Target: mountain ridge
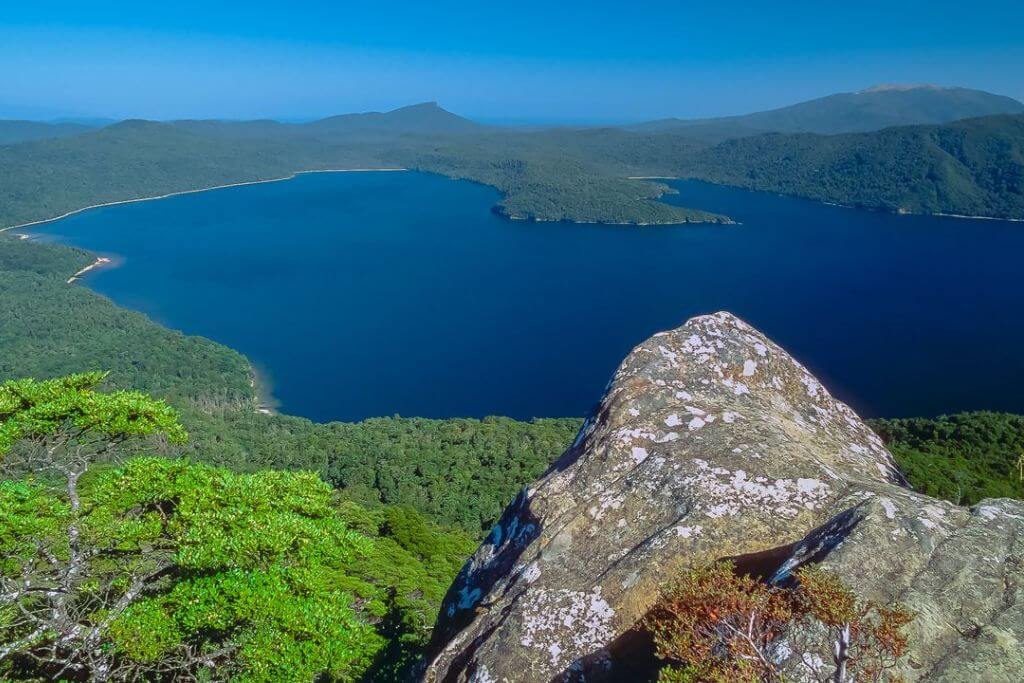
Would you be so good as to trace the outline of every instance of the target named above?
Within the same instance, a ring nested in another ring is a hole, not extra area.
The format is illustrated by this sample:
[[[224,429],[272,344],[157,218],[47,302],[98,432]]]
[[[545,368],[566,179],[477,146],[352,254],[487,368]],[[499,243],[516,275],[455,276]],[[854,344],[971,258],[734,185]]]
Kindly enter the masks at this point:
[[[970,217],[1009,219],[1024,219],[1024,113],[963,119],[949,124],[890,127],[879,131],[830,135],[810,133],[776,133],[730,139],[685,158],[677,169],[680,175],[753,190],[773,192],[843,205],[905,213],[942,214]]]
[[[630,130],[638,132],[683,132],[717,142],[724,139],[772,132],[833,134],[874,131],[894,126],[950,123],[957,120],[991,115],[1024,113],[1024,104],[1012,98],[969,88],[940,86],[931,84],[880,84],[858,91],[833,94],[773,109],[732,116],[698,119],[665,119],[629,126]]]
[[[24,142],[68,137],[94,130],[96,126],[71,122],[49,122],[15,119],[0,120],[0,145],[18,144]]]
[[[298,125],[307,129],[321,129],[330,128],[336,131],[340,129],[365,130],[382,130],[405,133],[459,133],[480,130],[483,126],[443,108],[435,100],[401,107],[384,112],[372,112],[341,114]]]

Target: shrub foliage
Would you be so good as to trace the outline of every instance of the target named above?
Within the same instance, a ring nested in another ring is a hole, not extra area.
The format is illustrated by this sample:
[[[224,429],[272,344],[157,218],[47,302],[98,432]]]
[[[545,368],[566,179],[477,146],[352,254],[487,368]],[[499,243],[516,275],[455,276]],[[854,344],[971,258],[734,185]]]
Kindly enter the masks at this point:
[[[841,681],[897,681],[892,670],[906,651],[907,640],[901,629],[910,621],[910,615],[901,605],[886,606],[859,600],[836,576],[820,570],[805,570],[798,574],[795,588],[777,587],[737,573],[731,563],[721,562],[687,572],[670,585],[656,608],[648,616],[645,626],[654,636],[657,655],[666,662],[659,679],[666,682],[701,681],[720,683],[796,680]]]
[[[269,471],[245,474],[183,460],[143,457],[116,464],[126,440],[158,436],[174,442],[186,438],[172,408],[135,392],[95,392],[104,375],[95,373],[42,382],[25,380],[0,384],[0,435],[7,458],[28,461],[34,474],[0,482],[0,676],[29,679],[88,678],[98,680],[133,680],[166,676],[261,681],[355,680],[371,674],[377,681],[397,677],[411,664],[426,641],[443,594],[474,544],[463,534],[442,530],[408,509],[384,506],[371,511],[343,500],[315,473]]]

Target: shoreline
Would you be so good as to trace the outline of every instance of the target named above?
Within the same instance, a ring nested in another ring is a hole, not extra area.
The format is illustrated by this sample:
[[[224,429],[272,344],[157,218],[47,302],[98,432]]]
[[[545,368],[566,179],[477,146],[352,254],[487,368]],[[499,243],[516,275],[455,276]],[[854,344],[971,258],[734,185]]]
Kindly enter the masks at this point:
[[[879,207],[857,206],[816,199],[807,196],[774,192],[769,190],[759,190],[742,186],[718,183],[687,176],[630,176],[626,179],[635,180],[693,180],[723,187],[739,189],[748,191],[775,194],[781,197],[787,197],[806,200],[825,205],[848,209],[875,211],[901,216],[926,216],[954,218],[972,220],[983,220],[1013,222],[1024,222],[1024,218],[1017,218],[971,215],[936,212],[930,213],[901,210],[892,210]]]
[[[586,221],[566,219],[541,218],[499,213],[503,217],[511,221],[542,223],[561,223],[573,225],[593,225],[617,227],[675,227],[688,225],[695,226],[720,225],[740,225],[743,224],[725,216],[726,220],[686,220],[670,222],[622,222]]]
[[[187,190],[178,191],[159,195],[100,203],[73,210],[57,216],[0,228],[0,233],[39,225],[54,222],[93,209],[126,204],[164,199],[172,197],[216,190],[260,184],[279,182],[295,179],[299,175],[319,173],[379,172],[391,172],[408,171],[407,168],[366,168],[322,169],[295,171],[289,175],[276,178],[237,182]],[[28,235],[21,238],[26,240]]]
[[[280,402],[273,394],[272,387],[267,373],[260,368],[247,356],[243,354],[250,368],[250,385],[253,390],[255,399],[255,412],[264,415],[277,415]]]
[[[80,269],[76,272],[67,280],[67,284],[72,284],[81,279],[89,272],[114,263],[112,258],[100,256],[94,262]]]
[[[23,229],[58,221],[63,219],[92,209],[148,201],[153,201],[172,197],[235,187],[287,181],[305,174],[324,173],[377,172],[392,172],[407,171],[407,168],[365,168],[321,169],[297,171],[283,177],[249,181],[244,181],[175,192],[154,196],[100,203],[84,207],[50,218],[0,228],[0,233]],[[264,373],[255,367],[247,357],[252,373],[250,384],[254,392],[255,413],[265,415],[276,415],[279,402],[274,396]],[[104,267],[116,267],[117,263],[114,257],[98,256],[95,261],[81,268],[68,278],[66,282],[70,285],[82,280],[89,273]],[[15,235],[21,240],[31,240],[33,235],[23,233]]]
[[[272,416],[278,414],[279,400],[274,396],[267,374],[259,368],[246,356],[242,354],[250,368],[250,377],[249,384],[253,391],[253,399],[254,411],[259,414]],[[88,274],[102,268],[116,267],[121,263],[120,259],[104,256],[100,256],[92,263],[76,271],[66,282],[70,285],[82,280]],[[154,321],[156,325],[165,326]]]
[[[1010,222],[1019,222],[1024,223],[1024,218],[1003,218],[988,216],[978,216],[955,214],[942,213],[928,214],[923,214],[905,213],[904,215],[932,215],[938,217],[943,217],[976,220],[984,220]]]

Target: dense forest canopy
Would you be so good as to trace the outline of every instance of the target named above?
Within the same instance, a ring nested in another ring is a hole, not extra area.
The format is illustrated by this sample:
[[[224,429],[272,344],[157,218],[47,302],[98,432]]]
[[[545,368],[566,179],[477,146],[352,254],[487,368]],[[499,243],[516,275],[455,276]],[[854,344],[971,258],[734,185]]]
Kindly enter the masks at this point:
[[[971,119],[947,125],[892,128],[877,132],[828,136],[810,134],[788,135],[769,135],[729,140],[680,162],[673,173],[719,183],[798,196],[845,205],[909,213],[934,213],[1024,219],[1024,115]]]
[[[273,121],[127,121],[66,136],[24,136],[18,144],[0,145],[0,227],[43,220],[95,204],[148,197],[233,183],[283,178],[300,171],[346,168],[411,168],[489,184],[502,193],[496,210],[514,219],[636,224],[664,224],[728,220],[695,207],[683,208],[656,201],[668,188],[659,182],[634,177],[683,176],[838,203],[897,211],[1024,218],[1024,113],[1024,104],[969,89],[927,89],[838,95],[776,111],[742,117],[620,128],[519,129],[481,126],[430,103],[383,113],[343,115],[305,124],[286,124]],[[875,130],[885,124],[938,122]],[[814,134],[853,130],[865,132],[835,135]],[[953,123],[951,117],[984,115]]]
[[[158,439],[173,445],[188,439],[172,407],[137,392],[98,392],[105,373],[86,373],[46,381],[22,380],[0,383],[0,605],[0,677],[20,679],[152,680],[168,675],[206,680],[307,681],[323,676],[336,680],[400,680],[426,645],[442,596],[474,543],[466,534],[434,525],[407,508],[377,506],[372,512],[344,499],[313,473],[267,471],[245,475],[182,460],[146,457],[130,459],[129,442],[147,449]]]

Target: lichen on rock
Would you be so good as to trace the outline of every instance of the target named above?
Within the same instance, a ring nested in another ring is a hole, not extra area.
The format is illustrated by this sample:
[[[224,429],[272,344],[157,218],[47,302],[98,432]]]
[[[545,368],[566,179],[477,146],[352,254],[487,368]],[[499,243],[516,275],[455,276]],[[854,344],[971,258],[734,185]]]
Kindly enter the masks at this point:
[[[838,572],[865,598],[903,600],[924,616],[914,622],[906,677],[964,680],[966,667],[985,664],[996,680],[1022,661],[1012,646],[1024,637],[1019,596],[1024,505],[1013,501],[986,501],[970,511],[910,492],[879,437],[786,352],[734,315],[720,313],[692,319],[676,330],[659,333],[633,350],[619,367],[595,413],[587,419],[576,441],[542,478],[522,491],[450,588],[435,630],[435,655],[426,672],[426,681],[539,681],[614,678],[617,647],[658,598],[660,587],[673,573],[693,564],[724,558],[749,558],[767,576],[782,577],[809,562],[823,563]],[[957,616],[971,600],[985,606]],[[959,589],[951,594],[940,586],[950,580]]]

